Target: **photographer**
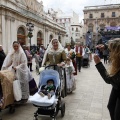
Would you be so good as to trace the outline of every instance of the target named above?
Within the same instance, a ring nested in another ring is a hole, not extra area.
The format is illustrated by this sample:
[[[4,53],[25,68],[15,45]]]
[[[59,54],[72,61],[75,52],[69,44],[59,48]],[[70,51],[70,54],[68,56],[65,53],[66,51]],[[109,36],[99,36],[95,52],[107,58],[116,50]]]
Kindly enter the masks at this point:
[[[109,113],[110,111],[111,120],[120,120],[120,113],[119,115],[120,109],[120,61],[119,63],[120,59],[120,38],[116,38],[118,39],[110,40],[109,43],[108,47],[110,51],[110,53],[111,65],[109,71],[107,71],[100,60],[100,57],[98,55],[94,55],[94,60],[96,64],[96,67],[98,71],[104,80],[107,84],[111,84],[113,86],[112,89],[109,100],[108,105]],[[101,44],[97,46],[98,49],[102,50],[107,46],[105,46],[102,44]]]

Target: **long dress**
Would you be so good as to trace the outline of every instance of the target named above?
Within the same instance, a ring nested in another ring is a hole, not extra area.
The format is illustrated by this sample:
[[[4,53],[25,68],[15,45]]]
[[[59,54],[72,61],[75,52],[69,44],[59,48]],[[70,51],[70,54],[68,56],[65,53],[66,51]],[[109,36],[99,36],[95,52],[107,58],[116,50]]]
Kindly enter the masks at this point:
[[[7,69],[13,72],[15,76],[16,81],[17,80],[20,80],[22,95],[22,99],[28,99],[29,95],[29,80],[32,79],[32,78],[29,73],[30,73],[28,68],[27,65],[27,59],[24,53],[18,52],[14,52],[14,53],[8,56],[5,62],[2,67],[4,69],[2,70]],[[14,67],[16,68],[16,72],[14,69],[11,68]]]
[[[68,50],[68,47],[67,49],[66,47],[65,52],[68,58],[69,56],[72,61],[73,65],[75,69],[74,75],[77,75],[77,67],[74,54],[75,53],[73,49]]]
[[[72,64],[72,63],[71,61],[71,65],[65,65],[66,76],[67,84],[67,93],[70,93],[76,89],[76,83],[75,78],[73,74],[74,70],[74,68]]]

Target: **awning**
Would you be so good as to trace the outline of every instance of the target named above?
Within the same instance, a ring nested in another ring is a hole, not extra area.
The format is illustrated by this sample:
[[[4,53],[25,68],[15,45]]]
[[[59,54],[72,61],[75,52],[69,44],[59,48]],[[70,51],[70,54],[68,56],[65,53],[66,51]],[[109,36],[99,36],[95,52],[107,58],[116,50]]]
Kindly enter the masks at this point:
[[[118,27],[104,27],[108,30],[120,30],[120,26],[116,26]]]

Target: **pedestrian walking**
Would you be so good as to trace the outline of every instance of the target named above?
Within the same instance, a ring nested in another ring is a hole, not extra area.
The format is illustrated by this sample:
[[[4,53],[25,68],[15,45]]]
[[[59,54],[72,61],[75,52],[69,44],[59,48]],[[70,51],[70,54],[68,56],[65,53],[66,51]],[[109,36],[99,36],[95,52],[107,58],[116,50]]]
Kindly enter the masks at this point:
[[[45,49],[42,43],[39,50],[40,58],[42,58],[43,59],[45,51]]]
[[[22,48],[19,43],[20,42],[14,41],[11,48],[4,61],[2,68],[2,70],[7,70],[7,69],[13,72],[14,75],[16,80],[20,80],[21,86],[22,96],[22,100],[26,102],[26,101],[29,97],[29,73],[28,75],[29,71],[27,65],[27,59],[25,54]]]
[[[27,58],[28,64],[27,62],[28,68],[30,68],[31,73],[33,71],[32,68],[32,57],[33,57],[30,50],[30,46],[27,46],[25,51]]]
[[[81,72],[82,60],[83,54],[84,56],[84,51],[83,47],[80,42],[78,43],[77,44],[74,49],[74,50],[76,54],[76,64],[77,62],[79,72]]]
[[[108,53],[109,55],[108,48],[106,48],[103,50],[103,54],[104,64],[107,64],[108,58]]]
[[[0,45],[0,71],[3,64],[4,60],[6,56],[3,50],[2,45]]]
[[[96,67],[98,71],[104,80],[107,84],[111,84],[112,86],[112,90],[109,98],[108,107],[110,113],[111,119],[112,120],[120,120],[120,38],[115,38],[117,39],[110,40],[109,43],[108,47],[110,51],[110,54],[111,66],[109,70],[109,72],[106,70],[101,61],[99,57],[97,56],[99,55],[94,55],[94,60],[96,64]],[[99,45],[97,46],[99,49],[103,49],[104,45]]]
[[[67,43],[66,45],[65,52],[67,56],[67,57],[71,59],[74,67],[75,69],[74,75],[77,75],[77,66],[75,58],[75,54],[74,49],[71,48],[71,43]]]

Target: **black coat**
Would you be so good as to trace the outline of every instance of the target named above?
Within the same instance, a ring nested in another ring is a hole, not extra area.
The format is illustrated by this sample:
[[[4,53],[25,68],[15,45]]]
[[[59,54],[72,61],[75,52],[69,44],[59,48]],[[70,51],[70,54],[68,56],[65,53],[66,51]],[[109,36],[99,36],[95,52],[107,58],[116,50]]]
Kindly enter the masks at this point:
[[[120,92],[120,71],[113,76],[108,75],[108,74],[105,68],[101,62],[97,64],[96,67],[102,77],[107,84],[111,84],[114,88]]]
[[[97,64],[96,67],[102,77],[106,83],[111,84],[113,87],[111,91],[111,93],[109,98],[108,107],[110,113],[111,119],[112,120],[120,120],[120,71],[117,72],[114,76],[110,76],[107,72],[105,68],[101,62]]]
[[[2,66],[2,65],[6,56],[3,50],[1,51],[0,52],[0,71]]]

